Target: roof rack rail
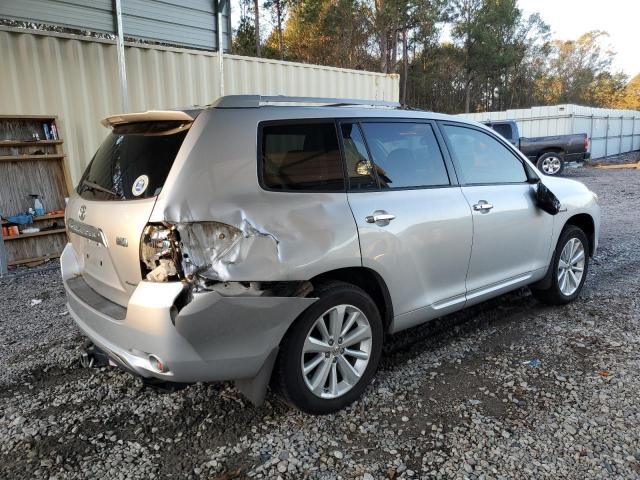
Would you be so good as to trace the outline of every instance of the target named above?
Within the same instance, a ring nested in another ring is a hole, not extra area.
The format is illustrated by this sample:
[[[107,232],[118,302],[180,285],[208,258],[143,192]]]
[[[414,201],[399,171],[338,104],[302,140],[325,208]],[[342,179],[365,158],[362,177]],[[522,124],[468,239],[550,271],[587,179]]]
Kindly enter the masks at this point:
[[[396,108],[400,107],[400,103],[391,101],[354,99],[321,97],[287,96],[277,95],[273,96],[253,95],[228,95],[219,98],[213,102],[210,106],[214,108],[257,108],[264,104],[277,103],[297,103],[316,104],[326,106],[349,106],[354,105],[392,107]]]

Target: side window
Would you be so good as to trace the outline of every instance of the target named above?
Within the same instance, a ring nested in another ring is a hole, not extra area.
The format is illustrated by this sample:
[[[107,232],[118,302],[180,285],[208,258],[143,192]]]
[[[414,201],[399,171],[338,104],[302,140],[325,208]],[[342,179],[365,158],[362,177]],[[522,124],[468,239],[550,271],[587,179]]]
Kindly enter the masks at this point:
[[[362,134],[357,123],[345,123],[341,125],[347,174],[349,181],[349,188],[351,191],[368,190],[377,190],[378,186],[374,171],[373,165],[369,157]]]
[[[386,189],[437,186],[445,186],[450,184],[444,161],[432,128],[429,124],[400,122],[372,122],[362,124],[362,128],[374,162],[381,188]]]
[[[492,126],[494,130],[505,138],[505,139],[510,140],[512,137],[512,129],[510,124],[493,124]]]
[[[527,181],[527,176],[522,162],[506,147],[491,136],[481,131],[470,128],[444,124],[443,129],[444,133],[447,138],[457,165],[457,171],[462,180],[466,184],[522,183]]]
[[[297,122],[290,124],[266,125],[262,129],[261,181],[264,187],[275,190],[292,191],[315,191],[336,192],[345,190],[344,177],[337,136],[334,123],[308,123]]]

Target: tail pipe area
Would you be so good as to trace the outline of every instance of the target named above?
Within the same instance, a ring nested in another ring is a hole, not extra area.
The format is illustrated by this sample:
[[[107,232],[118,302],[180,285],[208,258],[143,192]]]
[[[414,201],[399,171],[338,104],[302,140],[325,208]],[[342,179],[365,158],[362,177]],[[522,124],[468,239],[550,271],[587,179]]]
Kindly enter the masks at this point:
[[[114,365],[115,367],[117,364],[110,360],[109,356],[101,349],[91,342],[87,342],[83,347],[79,359],[80,365],[84,368],[97,368]],[[144,386],[165,393],[172,393],[180,390],[190,385],[186,383],[171,382],[158,379],[151,377],[141,377],[125,369],[141,380]]]

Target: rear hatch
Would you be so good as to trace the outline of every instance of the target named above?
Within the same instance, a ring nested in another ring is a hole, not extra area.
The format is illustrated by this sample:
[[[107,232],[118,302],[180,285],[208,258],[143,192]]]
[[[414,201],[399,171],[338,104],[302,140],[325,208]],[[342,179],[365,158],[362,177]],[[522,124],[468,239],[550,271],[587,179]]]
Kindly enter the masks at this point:
[[[193,113],[174,111],[156,111],[107,117],[102,123],[112,129],[92,159],[67,207],[66,220],[70,239],[82,268],[82,276],[89,285],[101,295],[123,306],[127,306],[129,298],[142,278],[139,256],[141,235],[147,223],[159,194],[194,119]]]

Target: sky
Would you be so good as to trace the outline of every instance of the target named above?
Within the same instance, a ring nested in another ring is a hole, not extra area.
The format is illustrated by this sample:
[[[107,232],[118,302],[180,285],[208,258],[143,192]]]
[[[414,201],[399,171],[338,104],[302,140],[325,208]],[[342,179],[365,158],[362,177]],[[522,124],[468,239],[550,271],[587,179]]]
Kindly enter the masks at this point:
[[[609,33],[610,37],[606,41],[616,54],[613,66],[614,71],[621,70],[631,78],[640,72],[640,57],[638,37],[638,32],[640,13],[640,0],[519,0],[518,4],[526,16],[538,11],[543,19],[550,27],[553,39],[569,40],[578,38],[581,34],[591,30],[603,30]]]
[[[582,34],[591,30],[603,30],[609,33],[608,45],[616,54],[613,66],[614,71],[621,70],[630,78],[640,73],[640,47],[639,36],[640,0],[519,0],[518,5],[526,15],[537,12],[541,14],[544,21],[550,26],[552,38],[564,40],[576,39]],[[234,28],[239,21],[239,6],[232,7],[232,16]]]

